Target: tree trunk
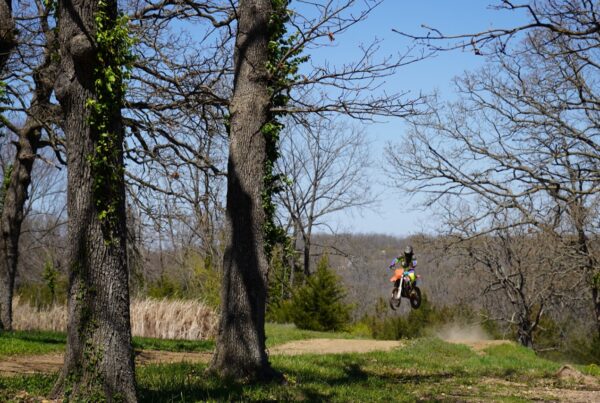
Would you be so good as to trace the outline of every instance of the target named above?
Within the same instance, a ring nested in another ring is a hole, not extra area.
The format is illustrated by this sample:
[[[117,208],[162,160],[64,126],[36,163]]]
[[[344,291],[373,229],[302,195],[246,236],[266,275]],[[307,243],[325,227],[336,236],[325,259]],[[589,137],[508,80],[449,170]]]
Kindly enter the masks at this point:
[[[9,330],[12,329],[12,295],[16,270],[16,263],[12,259],[12,253],[8,254],[10,247],[6,239],[5,233],[10,233],[10,228],[6,228],[3,220],[0,224],[2,233],[0,236],[5,239],[0,239],[0,330],[5,329]],[[12,17],[12,4],[11,0],[0,0],[0,72],[3,70],[11,52],[15,45],[14,35],[15,27],[14,20]]]
[[[268,22],[272,11],[270,0],[241,0],[238,7],[238,29],[234,54],[234,90],[230,108],[231,117],[229,157],[228,165],[227,220],[228,237],[225,251],[223,269],[222,307],[215,355],[211,364],[211,371],[223,377],[251,381],[271,379],[278,374],[270,366],[266,352],[264,326],[267,289],[267,260],[264,248],[263,226],[265,219],[262,198],[264,183],[266,152],[266,142],[261,130],[268,120],[270,101],[266,63],[268,59]]]
[[[47,121],[48,116],[52,110],[50,106],[50,98],[56,74],[56,63],[51,59],[57,45],[55,32],[46,32],[47,46],[42,64],[34,71],[33,78],[35,85],[35,90],[24,126],[20,129],[18,142],[16,144],[17,149],[4,195],[0,220],[0,296],[0,329],[12,330],[12,298],[18,261],[19,241],[25,203],[28,196],[28,188],[31,182],[31,175],[40,141],[41,122]]]
[[[69,277],[67,342],[64,365],[54,389],[54,396],[64,396],[75,401],[136,401],[135,380],[130,324],[128,277],[126,261],[126,218],[122,152],[123,132],[121,121],[121,80],[118,76],[111,89],[118,92],[111,102],[99,98],[95,85],[96,69],[102,70],[110,60],[100,61],[96,52],[101,44],[95,43],[97,28],[95,21],[102,3],[95,0],[59,0],[59,23],[61,71],[55,87],[57,96],[63,108],[68,152],[68,257]],[[91,99],[102,103],[107,109],[108,119],[102,121],[107,126],[101,131],[89,122],[93,107],[88,106]],[[106,0],[104,10],[108,18],[108,25],[117,17],[116,0]],[[98,162],[105,161],[112,170],[98,168]],[[113,72],[121,70],[113,65]]]
[[[9,57],[11,52],[16,45],[15,36],[15,24],[12,15],[12,0],[0,0],[0,71],[3,69]]]
[[[306,279],[311,275],[310,268],[310,252],[311,246],[310,235],[306,236],[304,236],[303,255],[304,273]]]
[[[0,303],[1,307],[0,314],[0,329],[12,330],[12,299],[18,260],[18,249],[21,226],[23,218],[23,208],[28,195],[28,188],[31,181],[31,173],[37,147],[39,132],[35,131],[29,136],[21,136],[18,143],[16,156],[13,165],[5,195],[0,222],[1,227],[0,240],[0,278],[1,284],[0,292],[2,296]]]
[[[600,290],[597,284],[592,287],[592,293],[594,305],[595,312],[596,326],[598,334],[599,339],[600,337]],[[598,275],[596,276],[600,278],[600,274],[596,274]]]
[[[528,348],[533,348],[533,334],[532,336],[533,330],[530,321],[523,321],[519,324],[518,333],[518,340],[521,345]]]
[[[0,330],[12,330],[12,302],[14,286],[15,276],[14,272],[9,271],[13,267],[13,263],[7,259],[2,264],[0,275]],[[4,258],[1,255],[0,258]],[[2,245],[3,249],[4,245]]]

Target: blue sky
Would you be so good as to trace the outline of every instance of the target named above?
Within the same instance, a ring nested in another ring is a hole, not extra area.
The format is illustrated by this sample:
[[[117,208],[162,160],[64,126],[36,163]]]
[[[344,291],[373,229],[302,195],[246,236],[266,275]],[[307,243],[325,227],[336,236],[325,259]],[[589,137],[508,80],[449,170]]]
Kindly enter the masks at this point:
[[[493,28],[510,27],[524,21],[523,13],[494,10],[489,6],[495,4],[492,0],[387,0],[374,10],[366,22],[356,26],[335,40],[333,47],[314,52],[311,57],[317,61],[322,58],[331,61],[350,60],[361,43],[368,43],[376,38],[382,40],[380,56],[402,52],[410,45],[408,40],[393,32],[392,29],[417,34],[426,32],[420,25],[425,24],[448,34],[471,33]],[[340,214],[330,217],[332,225],[342,231],[370,233],[382,233],[401,236],[430,229],[434,224],[430,211],[419,211],[415,206],[415,199],[409,200],[395,190],[385,185],[386,178],[379,170],[373,170],[370,174],[376,184],[373,190],[382,196],[376,211],[366,210]],[[485,59],[470,52],[453,51],[439,54],[435,57],[404,67],[393,77],[387,79],[384,86],[389,91],[409,90],[414,93],[438,91],[445,99],[454,98],[452,78],[482,65]],[[382,161],[383,150],[388,142],[400,141],[407,128],[400,119],[388,119],[384,122],[368,125],[366,130],[372,145],[372,156],[375,161]]]

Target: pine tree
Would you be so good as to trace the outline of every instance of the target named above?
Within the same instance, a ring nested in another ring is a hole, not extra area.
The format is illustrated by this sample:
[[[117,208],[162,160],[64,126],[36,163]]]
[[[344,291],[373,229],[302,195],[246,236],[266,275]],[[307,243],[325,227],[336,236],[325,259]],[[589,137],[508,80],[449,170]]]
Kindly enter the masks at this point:
[[[323,331],[337,331],[342,329],[347,325],[350,320],[350,316],[351,306],[343,302],[346,294],[338,276],[329,268],[328,256],[324,256],[319,262],[316,273],[307,279],[307,283],[297,291],[292,300],[291,316],[297,327],[303,329]]]

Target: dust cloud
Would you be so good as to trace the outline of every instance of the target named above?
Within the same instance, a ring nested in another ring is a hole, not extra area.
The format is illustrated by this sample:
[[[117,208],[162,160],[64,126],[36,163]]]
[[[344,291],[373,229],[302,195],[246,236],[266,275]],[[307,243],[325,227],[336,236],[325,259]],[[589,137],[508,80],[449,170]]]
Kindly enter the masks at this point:
[[[452,342],[470,342],[487,341],[492,339],[479,324],[472,324],[450,323],[434,330],[434,335],[445,341]]]

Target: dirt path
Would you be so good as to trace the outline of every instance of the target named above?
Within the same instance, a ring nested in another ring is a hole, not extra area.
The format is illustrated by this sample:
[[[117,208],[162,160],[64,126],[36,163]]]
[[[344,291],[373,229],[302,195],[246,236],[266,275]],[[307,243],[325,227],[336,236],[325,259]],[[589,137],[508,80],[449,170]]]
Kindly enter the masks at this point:
[[[582,374],[573,367],[565,366],[552,378],[533,386],[526,383],[512,382],[497,378],[482,378],[478,386],[499,388],[507,390],[507,396],[515,394],[525,399],[538,400],[548,400],[564,402],[580,402],[585,403],[600,402],[600,385],[597,378]],[[310,339],[290,342],[271,348],[269,354],[274,355],[360,353],[375,351],[386,351],[403,346],[403,342],[397,341],[355,340],[337,339]],[[23,374],[42,373],[51,373],[59,370],[63,362],[62,352],[42,355],[32,356],[17,356],[0,358],[0,376],[11,376]],[[208,363],[213,354],[206,352],[200,353],[173,352],[145,350],[136,352],[136,365],[185,362],[196,363]],[[510,343],[503,340],[461,340],[455,339],[448,341],[467,345],[477,352],[482,354],[485,348],[496,345]],[[442,398],[454,399],[468,402],[472,386],[464,386],[456,390],[456,395],[443,395]],[[22,401],[30,401],[30,396],[23,392]],[[558,388],[556,382],[565,384]]]
[[[48,354],[31,356],[17,356],[7,357],[0,359],[0,376],[12,376],[24,374],[45,373],[50,373],[58,371],[62,367],[63,361],[63,353],[52,353]],[[159,364],[184,362],[197,363],[208,363],[213,353],[177,352],[143,350],[136,353],[136,365]]]
[[[402,342],[396,341],[355,340],[333,339],[312,339],[292,342],[277,346],[269,350],[270,355],[324,354],[349,353],[361,353],[373,351],[388,351],[394,348],[402,346]],[[58,372],[63,363],[63,353],[52,353],[43,355],[27,356],[16,356],[0,358],[0,376],[11,376],[23,374],[44,373]],[[139,365],[187,362],[194,363],[206,363],[210,361],[213,353],[203,352],[171,352],[163,351],[143,350],[136,352],[136,364]]]
[[[388,351],[403,345],[403,342],[399,341],[367,340],[341,339],[310,339],[306,340],[294,341],[273,347],[269,351],[271,355],[288,355],[311,354],[329,354],[352,353],[364,353],[374,351]]]

